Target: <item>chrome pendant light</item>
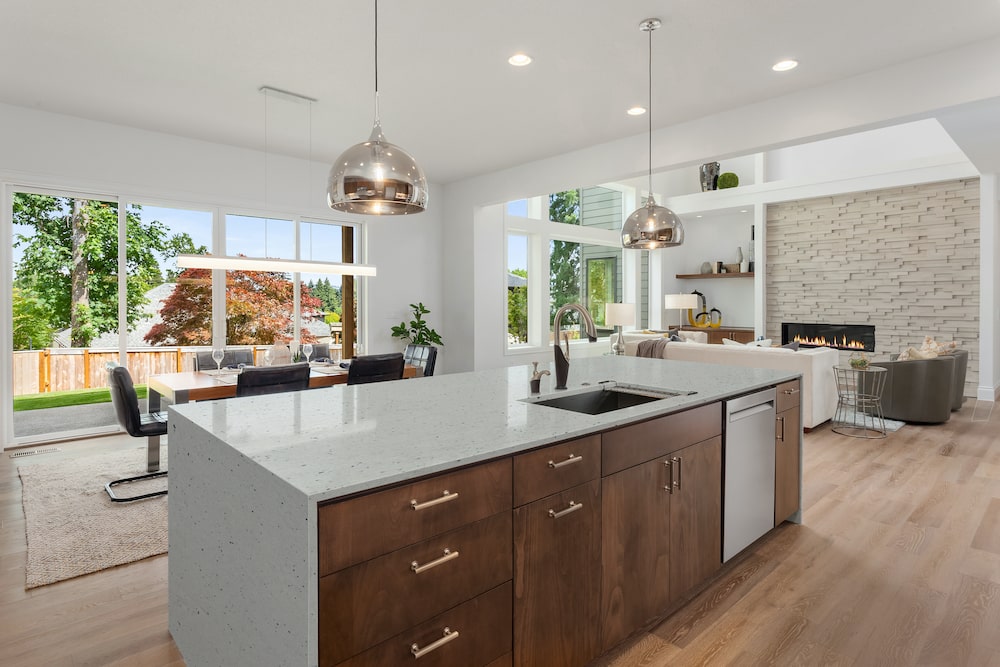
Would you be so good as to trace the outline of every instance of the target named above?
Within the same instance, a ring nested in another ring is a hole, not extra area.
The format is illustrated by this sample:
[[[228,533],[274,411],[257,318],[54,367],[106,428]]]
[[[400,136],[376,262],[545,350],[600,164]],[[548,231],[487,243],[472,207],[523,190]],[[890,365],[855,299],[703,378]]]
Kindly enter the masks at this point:
[[[652,192],[652,131],[651,108],[652,86],[652,32],[661,26],[661,21],[656,18],[650,18],[640,22],[639,29],[649,34],[649,100],[647,113],[648,117],[649,155],[649,191],[645,204],[633,212],[622,226],[622,244],[624,248],[635,249],[652,249],[678,246],[683,243],[684,229],[680,218],[670,209],[656,205]]]
[[[328,205],[335,210],[366,215],[402,215],[422,212],[426,209],[428,195],[426,179],[422,170],[405,150],[385,140],[380,123],[378,100],[378,2],[375,0],[375,117],[372,132],[367,141],[350,147],[339,156],[331,168],[328,183]]]

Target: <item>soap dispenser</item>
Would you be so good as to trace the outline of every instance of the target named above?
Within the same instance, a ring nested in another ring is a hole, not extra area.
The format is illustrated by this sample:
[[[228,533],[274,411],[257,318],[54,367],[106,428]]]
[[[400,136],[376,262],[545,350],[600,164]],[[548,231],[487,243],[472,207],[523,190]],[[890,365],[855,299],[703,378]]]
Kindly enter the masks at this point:
[[[536,360],[533,364],[533,371],[531,379],[531,393],[535,394],[540,393],[540,383],[542,375],[550,375],[550,371],[546,370],[538,371],[538,363]]]

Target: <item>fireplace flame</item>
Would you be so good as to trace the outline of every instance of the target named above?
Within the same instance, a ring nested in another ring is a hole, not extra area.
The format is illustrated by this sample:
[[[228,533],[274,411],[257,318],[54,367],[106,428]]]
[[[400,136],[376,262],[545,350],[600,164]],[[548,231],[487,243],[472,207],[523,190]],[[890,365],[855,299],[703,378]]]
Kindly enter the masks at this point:
[[[792,340],[803,345],[831,347],[842,349],[865,350],[865,343],[854,340],[848,340],[846,336],[842,336],[839,340],[836,338],[827,339],[825,336],[813,337],[812,338],[799,335],[796,335]]]

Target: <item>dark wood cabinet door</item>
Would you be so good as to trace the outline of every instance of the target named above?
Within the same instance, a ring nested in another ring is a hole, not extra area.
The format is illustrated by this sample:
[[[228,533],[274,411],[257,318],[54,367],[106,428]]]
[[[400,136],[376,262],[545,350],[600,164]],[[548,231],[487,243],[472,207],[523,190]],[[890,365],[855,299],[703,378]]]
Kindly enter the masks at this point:
[[[600,653],[599,626],[601,547],[601,487],[599,479],[514,509],[514,664],[520,667],[551,667],[557,665],[584,665]]]
[[[670,458],[673,493],[670,508],[670,591],[672,602],[714,574],[721,567],[722,495],[721,481],[722,471],[722,437],[715,437],[673,453]]]
[[[799,510],[800,498],[800,420],[799,407],[797,406],[778,413],[776,421],[775,482],[775,526],[779,524]]]
[[[670,479],[667,457],[653,460],[606,477],[602,479],[603,573],[602,598],[602,648],[606,650],[616,645],[634,632],[662,614],[670,601],[670,515],[671,495],[666,487]]]
[[[504,658],[510,654],[511,640],[511,584],[509,581],[398,635],[342,663],[337,667],[386,667],[412,664],[421,667],[476,667],[510,665]],[[328,664],[320,660],[320,666],[324,667]]]

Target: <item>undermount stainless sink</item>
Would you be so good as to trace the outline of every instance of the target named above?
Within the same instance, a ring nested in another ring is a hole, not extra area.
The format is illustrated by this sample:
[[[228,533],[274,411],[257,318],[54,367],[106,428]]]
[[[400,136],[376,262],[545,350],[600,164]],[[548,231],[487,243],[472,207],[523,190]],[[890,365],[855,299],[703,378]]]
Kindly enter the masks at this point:
[[[546,399],[536,399],[528,398],[522,400],[536,405],[540,405],[592,415],[601,414],[656,401],[696,393],[692,391],[680,391],[646,387],[616,383],[606,383],[599,387],[584,391]]]

